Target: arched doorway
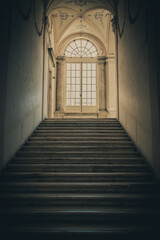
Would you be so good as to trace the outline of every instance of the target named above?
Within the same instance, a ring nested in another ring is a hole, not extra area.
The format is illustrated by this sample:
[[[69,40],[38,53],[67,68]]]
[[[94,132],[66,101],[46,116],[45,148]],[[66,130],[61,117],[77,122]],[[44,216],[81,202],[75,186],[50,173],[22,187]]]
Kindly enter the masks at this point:
[[[65,108],[66,112],[97,112],[98,87],[97,82],[97,58],[98,52],[94,44],[90,41],[86,39],[76,39],[69,43],[65,51],[66,60],[66,64],[65,71],[66,71],[65,78]]]
[[[55,103],[55,110],[53,113],[54,117],[61,118],[70,116],[71,117],[86,117],[113,118],[117,116],[117,97],[115,53],[115,36],[112,30],[112,14],[107,10],[102,8],[96,9],[86,9],[80,8],[76,5],[75,9],[57,8],[52,11],[52,15],[50,17],[52,23],[52,27],[54,22],[53,35],[55,64],[56,62],[55,73],[55,96],[56,94]]]

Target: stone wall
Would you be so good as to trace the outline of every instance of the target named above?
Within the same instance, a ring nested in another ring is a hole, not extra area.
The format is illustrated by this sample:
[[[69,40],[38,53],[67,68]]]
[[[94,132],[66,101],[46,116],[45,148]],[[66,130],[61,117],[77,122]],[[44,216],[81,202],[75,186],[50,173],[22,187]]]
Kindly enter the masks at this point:
[[[159,149],[155,150],[155,144],[159,143],[159,137],[155,135],[156,131],[159,132],[159,126],[158,121],[159,117],[158,100],[158,89],[156,92],[157,80],[157,76],[155,76],[156,67],[157,63],[155,59],[155,50],[153,46],[155,46],[154,39],[152,39],[154,34],[157,30],[153,24],[153,18],[150,18],[153,6],[151,2],[149,8],[146,1],[141,0],[141,5],[139,14],[134,24],[132,24],[129,20],[128,6],[127,9],[124,31],[121,39],[118,39],[118,64],[119,86],[119,119],[133,140],[149,162],[159,177],[160,175],[160,160],[155,159],[155,151],[158,158],[159,153]],[[125,1],[121,0],[118,7],[120,28],[122,29],[125,13],[124,9]],[[132,15],[136,14],[136,7],[138,9],[138,4],[136,5],[137,1],[126,1],[131,2],[130,7]],[[155,121],[157,130],[153,132]],[[155,69],[152,69],[154,65]]]
[[[42,119],[42,95],[43,47],[43,36],[39,37],[36,31],[33,14],[33,6],[28,21],[23,20],[15,5],[13,0],[10,7],[4,3],[4,11],[2,15],[1,23],[3,31],[1,37],[1,45],[0,43],[1,51],[0,57],[1,69],[0,68],[1,79],[0,98],[1,96],[0,121],[1,132],[0,139],[0,167],[2,168],[12,156],[20,147],[40,122]],[[36,20],[38,28],[40,29],[42,24],[43,8],[42,3],[38,4],[35,0],[36,6]],[[20,1],[20,7],[23,12],[26,13],[29,6],[29,1]]]

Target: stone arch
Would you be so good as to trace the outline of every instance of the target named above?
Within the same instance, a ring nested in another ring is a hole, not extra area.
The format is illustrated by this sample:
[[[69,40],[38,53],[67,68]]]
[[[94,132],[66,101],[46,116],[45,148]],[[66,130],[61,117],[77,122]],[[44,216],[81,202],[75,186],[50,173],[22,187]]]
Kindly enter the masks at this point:
[[[107,54],[106,48],[105,47],[101,40],[95,36],[90,34],[84,33],[84,35],[83,33],[81,37],[79,34],[73,34],[67,37],[61,41],[58,45],[56,55],[59,56],[63,56],[64,54],[65,49],[70,42],[74,39],[79,39],[81,38],[86,39],[92,42],[96,47],[99,54],[99,56],[106,56]]]

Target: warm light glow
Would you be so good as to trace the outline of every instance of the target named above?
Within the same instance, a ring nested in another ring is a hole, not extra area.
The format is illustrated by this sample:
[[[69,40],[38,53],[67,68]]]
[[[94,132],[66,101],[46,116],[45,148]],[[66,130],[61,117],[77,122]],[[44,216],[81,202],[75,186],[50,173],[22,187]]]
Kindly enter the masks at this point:
[[[88,40],[82,39],[76,39],[78,40],[73,40],[67,47],[65,51],[65,56],[70,57],[96,57],[98,55],[96,47]]]

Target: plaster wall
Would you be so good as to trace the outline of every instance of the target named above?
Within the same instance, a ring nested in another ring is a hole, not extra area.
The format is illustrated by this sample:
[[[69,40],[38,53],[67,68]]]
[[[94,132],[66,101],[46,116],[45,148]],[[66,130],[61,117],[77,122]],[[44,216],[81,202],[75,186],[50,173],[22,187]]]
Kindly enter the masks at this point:
[[[118,39],[118,65],[119,87],[119,117],[120,121],[127,131],[135,143],[149,162],[157,174],[157,176],[160,176],[160,165],[159,161],[154,160],[155,149],[154,142],[158,142],[158,138],[153,133],[153,125],[154,127],[153,117],[157,122],[158,118],[157,100],[155,97],[158,93],[153,91],[153,86],[157,86],[155,84],[156,80],[154,74],[153,75],[154,69],[151,75],[151,63],[154,59],[154,53],[150,49],[153,44],[152,40],[148,38],[148,27],[151,23],[149,19],[147,23],[146,2],[142,0],[141,3],[142,3],[140,11],[137,21],[133,24],[129,23],[128,13],[127,11],[126,18],[125,24],[124,33],[121,39]],[[124,15],[124,2],[126,1],[121,0],[119,6],[119,14],[120,26],[122,30]],[[151,60],[149,52],[153,53],[152,59]],[[153,113],[157,108],[157,114]],[[153,27],[152,31],[154,32],[155,28]],[[158,127],[156,131],[159,131]]]
[[[19,14],[13,2],[10,16],[8,6],[5,6],[6,12],[4,14],[2,21],[4,32],[4,34],[0,41],[1,41],[2,54],[0,55],[1,65],[1,87],[0,91],[2,108],[0,109],[1,113],[0,124],[2,132],[0,139],[2,143],[0,151],[0,167],[2,168],[29,136],[37,125],[39,124],[42,118],[42,75],[43,53],[43,39],[37,35],[33,19],[33,8],[28,21],[24,21]],[[42,16],[42,4],[36,5],[36,19],[39,29],[41,28]],[[23,1],[21,7],[25,13],[29,1]],[[9,21],[5,21],[11,17],[9,26]],[[8,39],[8,31],[10,34],[10,39]]]

